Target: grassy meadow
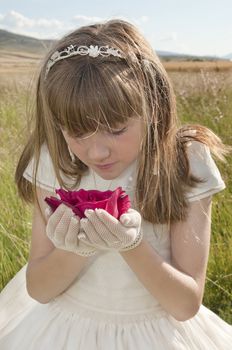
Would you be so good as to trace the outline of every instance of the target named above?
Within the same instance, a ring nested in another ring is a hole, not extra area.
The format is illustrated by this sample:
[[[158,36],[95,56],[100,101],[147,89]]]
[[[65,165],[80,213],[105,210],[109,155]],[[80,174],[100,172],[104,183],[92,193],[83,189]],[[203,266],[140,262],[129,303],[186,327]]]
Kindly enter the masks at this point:
[[[14,174],[16,163],[28,133],[28,121],[32,108],[30,96],[33,89],[33,80],[36,64],[32,59],[29,66],[25,65],[20,66],[17,60],[10,66],[7,59],[7,69],[0,69],[0,192],[1,196],[0,205],[0,289],[1,290],[4,286],[27,261],[31,227],[31,207],[25,205],[19,200],[14,182]],[[232,145],[232,68],[219,67],[207,69],[207,63],[202,67],[187,63],[184,70],[184,64],[175,65],[169,62],[165,65],[173,83],[177,98],[178,113],[182,122],[187,123],[200,123],[209,127],[219,135],[225,143]],[[227,186],[226,190],[214,196],[211,245],[204,299],[204,304],[225,320],[232,324],[232,200],[232,156],[228,156],[226,164],[219,162],[218,164]]]

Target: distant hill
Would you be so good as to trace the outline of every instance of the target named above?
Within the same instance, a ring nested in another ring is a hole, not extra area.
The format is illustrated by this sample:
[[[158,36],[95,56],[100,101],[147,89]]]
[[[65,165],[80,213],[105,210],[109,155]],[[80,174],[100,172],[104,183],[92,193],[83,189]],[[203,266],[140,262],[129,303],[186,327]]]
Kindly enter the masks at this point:
[[[23,52],[23,51],[31,53],[41,54],[47,51],[52,44],[54,40],[42,40],[34,38],[28,36],[20,35],[0,29],[0,50],[8,51],[18,51]]]
[[[27,36],[17,34],[4,30],[0,29],[0,50],[18,52],[16,51],[34,53],[38,54],[43,53],[51,46],[54,41],[52,40],[41,40]],[[167,61],[173,59],[177,60],[184,59],[187,55],[163,51],[157,51],[158,56],[162,58]]]
[[[51,46],[54,42],[54,40],[44,40],[38,39],[31,37],[17,34],[4,30],[0,29],[0,50],[16,52],[25,52],[37,54],[44,54]],[[175,60],[180,61],[185,60],[190,61],[221,60],[217,57],[209,56],[204,56],[190,55],[182,53],[178,53],[156,50],[158,56],[165,61]],[[232,53],[231,53],[221,59],[232,59]]]
[[[27,36],[21,35],[4,30],[0,29],[0,50],[16,52],[27,52],[31,53],[42,54],[53,44],[54,40],[42,40]],[[184,59],[186,55],[175,53],[163,51],[157,51],[158,56],[168,61],[168,60],[175,59],[175,60]]]
[[[225,59],[229,59],[232,60],[232,53],[228,54],[225,56],[224,57]]]
[[[157,50],[157,54],[165,61],[173,60],[180,61],[215,61],[228,59],[225,57],[220,57],[222,58],[215,56],[207,56],[193,55],[181,53],[177,53],[165,51],[161,51]]]

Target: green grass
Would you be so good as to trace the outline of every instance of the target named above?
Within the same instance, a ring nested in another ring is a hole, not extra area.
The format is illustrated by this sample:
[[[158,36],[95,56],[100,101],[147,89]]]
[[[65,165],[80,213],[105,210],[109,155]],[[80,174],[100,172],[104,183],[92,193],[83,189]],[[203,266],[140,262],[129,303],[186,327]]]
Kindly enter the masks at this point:
[[[232,316],[231,312],[232,306],[232,208],[232,154],[227,159],[227,163],[217,163],[227,187],[224,191],[214,196],[212,215],[212,233],[211,244],[204,298],[203,303],[208,307],[232,325]],[[232,89],[230,84],[225,84],[225,74],[214,73],[196,74],[195,72],[193,79],[188,74],[189,84],[179,84],[176,88],[178,112],[183,123],[200,123],[210,128],[221,137],[226,144],[232,145]],[[182,72],[182,81],[186,81],[184,75]],[[179,78],[181,81],[181,74]],[[177,81],[173,79],[173,82]]]
[[[16,187],[13,180],[16,162],[20,151],[23,140],[23,134],[25,115],[24,109],[26,104],[26,90],[24,85],[20,84],[16,84],[1,86],[0,91],[0,135],[1,139],[0,154],[0,191],[1,195],[0,208],[1,215],[0,224],[0,259],[1,263],[0,267],[1,271],[0,290],[11,279],[19,268],[26,263],[28,254],[30,232],[31,226],[31,221],[30,208],[25,206],[18,198]]]
[[[0,191],[1,195],[0,208],[1,213],[0,224],[0,273],[1,277],[0,284],[0,290],[27,261],[31,227],[31,208],[25,205],[19,200],[13,178],[17,160],[26,137],[27,115],[26,111],[28,90],[27,79],[14,83],[5,81],[0,87],[0,135],[1,139],[0,150]],[[200,123],[211,128],[228,144],[232,144],[232,92],[231,85],[226,83],[226,77],[219,73],[169,73],[173,82],[177,97],[178,113],[183,123]],[[205,290],[204,304],[232,325],[231,307],[232,303],[232,214],[232,159],[230,155],[227,164],[219,163],[219,167],[227,186],[226,190],[214,196],[212,226],[212,238]]]

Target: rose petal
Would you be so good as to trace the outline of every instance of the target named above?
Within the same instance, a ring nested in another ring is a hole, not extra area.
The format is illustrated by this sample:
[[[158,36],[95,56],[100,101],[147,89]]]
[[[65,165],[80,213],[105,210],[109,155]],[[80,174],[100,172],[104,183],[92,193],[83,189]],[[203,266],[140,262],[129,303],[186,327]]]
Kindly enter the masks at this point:
[[[114,191],[109,191],[87,190],[81,189],[77,191],[67,191],[63,189],[57,189],[56,192],[60,197],[60,199],[52,196],[45,198],[46,203],[55,211],[59,205],[63,203],[71,208],[75,214],[81,218],[85,217],[84,213],[86,209],[103,209],[116,218],[119,219],[122,214],[126,212],[130,207],[130,200],[128,195],[124,192],[120,186]]]

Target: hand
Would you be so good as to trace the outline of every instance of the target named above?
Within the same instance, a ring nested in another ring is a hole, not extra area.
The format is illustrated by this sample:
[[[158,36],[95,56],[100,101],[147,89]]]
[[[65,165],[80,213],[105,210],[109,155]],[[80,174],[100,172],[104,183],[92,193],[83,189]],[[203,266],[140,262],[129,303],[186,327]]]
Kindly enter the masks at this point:
[[[81,228],[80,232],[78,236],[81,241],[87,245],[103,250],[115,250],[124,251],[132,249],[139,245],[142,239],[141,226],[141,215],[137,211],[133,209],[129,209],[126,214],[121,215],[120,219],[118,220],[112,216],[106,211],[102,209],[96,209],[94,210],[86,210],[85,213],[87,219],[81,219],[80,222]]]
[[[78,216],[76,216],[70,208],[63,204],[61,204],[55,211],[53,214],[50,210],[50,216],[48,212],[50,208],[44,213],[49,217],[46,228],[46,233],[49,239],[52,241],[56,248],[57,248],[72,252],[82,256],[88,256],[96,254],[96,250],[86,245],[78,239],[78,235],[80,227],[80,220]]]

